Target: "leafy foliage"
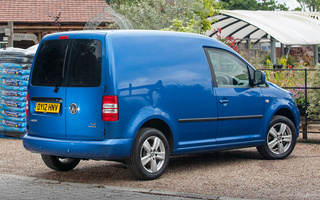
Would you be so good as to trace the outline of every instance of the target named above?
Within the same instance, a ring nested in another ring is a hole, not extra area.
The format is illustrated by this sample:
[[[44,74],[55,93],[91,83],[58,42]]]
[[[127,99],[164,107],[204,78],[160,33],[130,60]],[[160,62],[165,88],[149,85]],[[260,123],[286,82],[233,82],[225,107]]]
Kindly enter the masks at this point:
[[[256,0],[221,0],[221,4],[224,9],[233,10],[271,10],[269,11],[276,10],[281,10],[288,11],[288,9],[289,9],[285,3],[283,4],[276,2],[278,1],[272,0],[263,0],[259,2]]]
[[[212,24],[214,20],[211,16],[218,14],[218,10],[221,8],[218,2],[213,1],[209,0],[195,0],[194,2],[191,10],[192,12],[188,21],[184,22],[185,21],[178,19],[174,19],[172,22],[174,23],[168,28],[163,29],[166,30],[170,30],[184,32],[189,32],[201,34],[205,34],[207,30],[211,30],[211,24]]]
[[[123,15],[131,22],[135,29],[147,29],[158,30],[169,27],[174,19],[179,19],[184,22],[189,20],[192,15],[192,7],[194,0],[135,0],[135,2],[128,1],[124,1],[119,4],[114,4],[114,11]]]
[[[314,89],[309,91],[308,96],[309,104],[310,104],[307,109],[308,116],[313,119],[319,119],[320,117],[320,96],[320,92],[318,89]],[[316,68],[317,70],[313,73],[311,75],[310,80],[310,85],[313,87],[320,87],[320,69],[319,64]]]
[[[207,30],[211,30],[212,19],[208,18],[212,16],[218,12],[219,7],[219,3],[215,1],[209,0],[135,0],[134,3],[128,0],[123,0],[118,4],[114,4],[113,9],[118,13],[123,15],[131,22],[135,29],[148,29],[159,30],[161,29],[178,31],[187,32],[199,33],[204,34]]]
[[[255,0],[221,0],[221,5],[224,9],[229,10],[256,10],[257,8],[257,1]]]
[[[303,89],[304,85],[300,84],[298,84],[294,87],[299,87],[302,89],[290,89],[287,91],[291,92],[296,104],[299,105],[304,105],[306,103],[305,100],[305,89]]]
[[[316,12],[320,11],[320,0],[297,0],[297,1],[300,5],[303,11],[306,11],[306,8],[308,8],[310,12]]]
[[[224,43],[233,49],[237,52],[239,53],[240,52],[239,48],[237,44],[237,38],[231,37],[233,36],[228,36],[225,38],[224,39],[221,35],[222,29],[218,28],[217,31],[218,31],[216,35],[218,40]]]

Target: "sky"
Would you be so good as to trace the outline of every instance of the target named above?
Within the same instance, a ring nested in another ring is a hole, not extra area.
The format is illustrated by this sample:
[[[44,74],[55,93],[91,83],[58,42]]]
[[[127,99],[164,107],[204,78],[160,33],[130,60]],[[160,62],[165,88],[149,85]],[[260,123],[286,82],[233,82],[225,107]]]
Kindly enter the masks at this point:
[[[297,0],[275,0],[279,2],[277,3],[283,3],[281,4],[285,3],[286,3],[286,4],[289,8],[289,10],[293,10],[297,7],[300,7],[299,2],[298,4]]]

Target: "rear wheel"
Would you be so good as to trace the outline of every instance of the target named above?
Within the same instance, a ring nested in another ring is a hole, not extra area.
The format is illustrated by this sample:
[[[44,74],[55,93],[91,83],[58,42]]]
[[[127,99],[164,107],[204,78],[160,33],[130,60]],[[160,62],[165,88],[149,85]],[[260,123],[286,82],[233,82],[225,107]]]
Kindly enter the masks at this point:
[[[41,154],[42,158],[42,159],[47,166],[48,167],[54,170],[59,171],[69,171],[76,167],[79,164],[80,160],[81,159],[73,158],[67,158],[54,156]]]
[[[258,146],[257,149],[262,156],[268,159],[283,159],[290,155],[294,148],[296,143],[296,138],[297,136],[295,127],[293,123],[287,118],[283,116],[274,116],[271,121],[269,125],[268,132],[266,138],[265,144],[261,146]]]
[[[164,172],[167,167],[169,162],[170,150],[168,142],[166,138],[162,132],[156,129],[152,128],[144,128],[140,130],[134,143],[132,151],[127,163],[129,169],[133,175],[140,179],[150,180],[155,179],[161,176]]]

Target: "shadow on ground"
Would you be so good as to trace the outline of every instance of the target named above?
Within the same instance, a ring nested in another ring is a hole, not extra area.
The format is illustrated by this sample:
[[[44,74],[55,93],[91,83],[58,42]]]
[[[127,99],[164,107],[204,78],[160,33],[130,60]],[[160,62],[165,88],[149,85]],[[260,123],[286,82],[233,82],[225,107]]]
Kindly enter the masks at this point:
[[[66,172],[51,171],[43,173],[37,173],[36,176],[40,178],[48,179],[57,180],[61,182],[74,182],[96,184],[105,184],[118,182],[133,181],[139,181],[131,175],[125,164],[118,162],[102,161],[98,162],[92,161],[82,161],[84,165],[76,168],[73,170]],[[217,166],[226,165],[230,165],[236,162],[246,162],[246,160],[261,160],[262,158],[255,149],[245,149],[241,150],[235,150],[221,151],[209,153],[199,154],[195,154],[176,156],[172,156],[168,167],[164,175],[169,176],[175,173],[182,173],[187,172],[198,169],[202,167],[209,166],[214,169],[216,165]],[[90,162],[90,165],[86,165],[85,162]]]

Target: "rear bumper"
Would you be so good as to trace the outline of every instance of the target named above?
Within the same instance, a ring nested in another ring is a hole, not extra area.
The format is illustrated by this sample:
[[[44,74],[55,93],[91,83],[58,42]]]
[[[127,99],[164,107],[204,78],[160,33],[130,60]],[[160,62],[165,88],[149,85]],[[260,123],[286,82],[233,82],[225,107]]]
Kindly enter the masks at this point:
[[[76,140],[58,139],[46,138],[31,136],[26,133],[23,139],[23,144],[26,149],[32,152],[37,153],[51,155],[67,157],[74,157],[88,159],[95,159],[114,160],[123,159],[129,157],[131,152],[133,141],[132,139],[108,139],[100,141],[86,141]]]

